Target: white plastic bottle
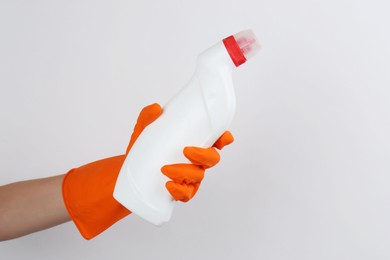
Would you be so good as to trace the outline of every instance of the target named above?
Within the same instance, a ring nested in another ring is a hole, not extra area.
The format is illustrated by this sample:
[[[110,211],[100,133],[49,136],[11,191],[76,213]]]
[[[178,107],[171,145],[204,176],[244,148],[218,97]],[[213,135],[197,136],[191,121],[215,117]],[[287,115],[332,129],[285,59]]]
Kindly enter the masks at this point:
[[[260,47],[253,33],[249,30],[240,32],[223,40],[200,54],[198,58],[196,71],[189,83],[164,106],[162,115],[142,132],[130,151],[122,167],[115,186],[114,198],[124,206],[140,217],[156,225],[160,225],[170,220],[174,204],[174,200],[166,189],[165,184],[169,179],[161,173],[161,167],[168,164],[186,162],[187,160],[183,155],[183,149],[187,146],[210,147],[227,129],[233,118],[235,110],[235,96],[232,81],[232,69],[242,64],[249,58],[256,54]]]

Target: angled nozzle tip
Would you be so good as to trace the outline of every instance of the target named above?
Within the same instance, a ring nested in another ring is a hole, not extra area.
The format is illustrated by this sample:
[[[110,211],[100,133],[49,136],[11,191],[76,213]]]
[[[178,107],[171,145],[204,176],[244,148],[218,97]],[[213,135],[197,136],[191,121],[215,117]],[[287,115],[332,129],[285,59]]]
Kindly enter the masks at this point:
[[[252,30],[246,30],[237,33],[233,35],[241,51],[247,60],[248,59],[249,59],[257,54],[261,48],[261,46],[255,35]]]

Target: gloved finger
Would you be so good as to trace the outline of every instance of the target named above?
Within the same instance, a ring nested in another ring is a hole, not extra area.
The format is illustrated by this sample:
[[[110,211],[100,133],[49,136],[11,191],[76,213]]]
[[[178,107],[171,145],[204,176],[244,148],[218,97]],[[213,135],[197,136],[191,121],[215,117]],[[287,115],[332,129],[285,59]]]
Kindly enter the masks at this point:
[[[175,182],[181,184],[191,184],[200,182],[203,180],[205,171],[203,167],[197,165],[191,164],[174,164],[170,165],[166,165],[161,168],[162,173],[171,179]]]
[[[225,131],[220,137],[214,144],[213,147],[215,147],[220,150],[223,149],[224,146],[231,144],[234,140],[234,138],[230,131]]]
[[[217,164],[220,160],[220,156],[218,152],[212,147],[208,148],[194,147],[185,147],[183,152],[186,158],[187,158],[194,164],[203,166],[204,168],[208,168],[212,167]]]
[[[189,184],[179,184],[173,181],[170,181],[166,183],[166,187],[169,192],[173,198],[177,201],[187,202],[194,197],[194,196],[199,188],[200,184],[201,183]]]
[[[155,103],[148,106],[144,107],[141,111],[139,115],[131,137],[130,141],[126,150],[127,155],[129,151],[137,139],[138,137],[144,129],[145,128],[154,121],[162,114],[163,110],[159,104]]]

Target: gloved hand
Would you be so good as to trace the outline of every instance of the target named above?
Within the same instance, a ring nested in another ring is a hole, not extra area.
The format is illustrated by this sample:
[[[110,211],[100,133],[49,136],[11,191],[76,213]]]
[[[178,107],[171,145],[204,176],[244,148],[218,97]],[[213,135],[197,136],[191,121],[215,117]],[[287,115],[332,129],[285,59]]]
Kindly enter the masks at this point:
[[[191,163],[181,163],[163,166],[161,169],[162,173],[173,180],[166,183],[166,187],[167,189],[175,200],[179,200],[185,202],[189,201],[196,193],[204,176],[205,169],[212,167],[218,163],[220,159],[220,155],[215,148],[221,150],[226,145],[233,143],[234,139],[230,132],[227,131],[214,143],[213,147],[208,148],[192,147],[185,147],[183,152],[186,158],[190,160]]]
[[[70,216],[80,232],[85,239],[90,239],[96,236],[124,217],[132,213],[113,198],[113,193],[118,175],[122,165],[128,153],[143,129],[158,118],[163,112],[159,104],[153,104],[144,108],[140,113],[128,146],[126,150],[126,154],[100,160],[71,170],[65,175],[62,186],[64,203]],[[173,180],[166,183],[166,187],[174,199],[185,202],[191,199],[195,195],[204,176],[205,169],[214,166],[219,160],[219,154],[214,148],[222,149],[224,146],[233,142],[233,137],[229,132],[225,132],[211,148],[184,147],[184,155],[189,159],[191,163],[185,163],[162,166],[162,172]]]

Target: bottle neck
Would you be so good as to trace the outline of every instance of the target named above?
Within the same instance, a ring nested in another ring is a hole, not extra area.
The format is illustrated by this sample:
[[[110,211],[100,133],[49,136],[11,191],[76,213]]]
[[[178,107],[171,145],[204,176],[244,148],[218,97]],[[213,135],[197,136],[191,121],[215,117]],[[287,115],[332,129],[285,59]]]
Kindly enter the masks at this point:
[[[222,41],[213,46],[206,50],[198,56],[198,64],[199,68],[205,68],[211,71],[225,71],[231,73],[234,68],[235,70],[236,66]]]

